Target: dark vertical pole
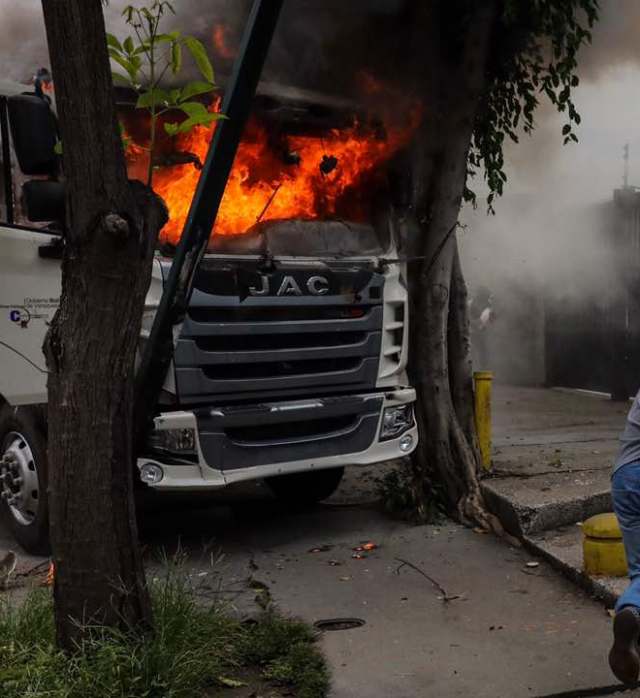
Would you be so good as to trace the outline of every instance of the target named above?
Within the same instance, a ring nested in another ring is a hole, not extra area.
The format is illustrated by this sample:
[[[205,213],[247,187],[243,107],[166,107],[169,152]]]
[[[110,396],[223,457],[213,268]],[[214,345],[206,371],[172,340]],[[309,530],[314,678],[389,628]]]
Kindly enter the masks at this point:
[[[139,445],[144,435],[146,425],[154,410],[173,354],[173,327],[182,320],[190,299],[194,275],[206,249],[247,119],[284,0],[255,0],[228,88],[222,104],[222,112],[227,118],[218,122],[183,232],[151,331],[142,356],[137,377],[136,427]]]
[[[14,217],[14,209],[12,179],[11,160],[11,154],[9,137],[8,116],[8,105],[6,97],[0,97],[0,131],[3,175],[4,183],[4,196],[5,196],[7,223],[12,224],[15,222]]]

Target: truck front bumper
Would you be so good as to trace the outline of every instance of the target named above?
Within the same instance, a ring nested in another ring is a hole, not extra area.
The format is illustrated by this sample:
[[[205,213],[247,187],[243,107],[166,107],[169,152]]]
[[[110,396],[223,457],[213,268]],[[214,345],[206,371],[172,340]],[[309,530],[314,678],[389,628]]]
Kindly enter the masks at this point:
[[[415,422],[394,438],[380,440],[384,410],[415,402],[415,389],[402,387],[372,394],[266,403],[261,405],[218,407],[190,411],[162,413],[155,420],[156,432],[173,432],[184,430],[191,434],[194,449],[188,457],[180,458],[174,453],[167,457],[157,451],[150,452],[149,457],[139,458],[138,465],[142,479],[157,491],[204,491],[224,487],[233,483],[286,474],[353,465],[367,465],[408,455],[416,448],[418,437]],[[155,473],[155,482],[145,475]]]

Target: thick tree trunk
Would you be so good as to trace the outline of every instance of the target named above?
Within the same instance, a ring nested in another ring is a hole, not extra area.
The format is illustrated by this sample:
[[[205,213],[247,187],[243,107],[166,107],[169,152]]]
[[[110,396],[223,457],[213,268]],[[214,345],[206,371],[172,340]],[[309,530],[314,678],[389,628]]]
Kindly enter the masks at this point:
[[[454,408],[461,427],[469,443],[473,445],[476,451],[477,438],[475,432],[473,370],[471,355],[471,349],[470,326],[468,308],[468,292],[462,269],[459,252],[456,246],[452,270],[448,324],[448,339],[450,387]]]
[[[51,541],[56,568],[54,589],[57,635],[60,646],[71,651],[82,630],[76,622],[148,627],[152,618],[138,543],[133,496],[132,420],[134,361],[157,233],[166,220],[166,210],[156,197],[139,183],[128,183],[113,96],[101,0],[42,0],[56,91],[66,174],[68,225],[62,271],[62,297],[45,344],[49,378],[49,483]]]
[[[421,231],[420,261],[411,271],[412,320],[411,375],[418,392],[418,413],[421,443],[412,461],[414,495],[419,504],[419,515],[427,514],[434,487],[440,486],[450,508],[462,521],[495,528],[494,518],[487,514],[481,496],[477,474],[478,457],[473,420],[473,400],[466,290],[459,260],[455,230],[467,176],[467,160],[478,102],[485,86],[487,57],[498,10],[498,0],[479,0],[470,7],[468,17],[452,19],[459,22],[458,32],[450,45],[442,35],[428,39],[438,50],[425,52],[424,59],[431,64],[424,72],[428,84],[425,93],[426,117],[418,142],[414,208]],[[439,14],[434,25],[441,28],[446,21],[444,4],[438,4]]]

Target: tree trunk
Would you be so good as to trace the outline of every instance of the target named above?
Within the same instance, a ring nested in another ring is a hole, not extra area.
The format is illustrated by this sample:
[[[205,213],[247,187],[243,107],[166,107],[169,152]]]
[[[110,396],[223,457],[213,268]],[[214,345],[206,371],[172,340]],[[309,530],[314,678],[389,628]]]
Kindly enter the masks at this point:
[[[75,621],[131,627],[151,625],[150,603],[138,544],[133,495],[132,419],[134,363],[156,237],[166,218],[166,209],[149,189],[128,180],[114,101],[101,0],[42,0],[55,85],[67,186],[67,225],[60,304],[44,344],[49,372],[49,488],[51,541],[56,568],[54,592],[57,636],[61,648],[72,650],[83,629]]]
[[[468,309],[468,292],[462,269],[459,252],[456,246],[452,270],[448,324],[448,340],[450,388],[455,412],[463,432],[469,443],[473,445],[475,452],[477,444],[477,439],[475,427],[474,400],[473,369],[471,357],[471,348],[470,327]]]
[[[414,194],[414,212],[421,230],[418,254],[420,261],[413,264],[410,273],[412,305],[412,339],[410,372],[418,393],[418,422],[421,442],[412,460],[414,498],[418,503],[418,515],[423,518],[428,514],[435,487],[440,487],[450,509],[463,521],[488,528],[496,526],[494,518],[487,513],[481,495],[477,473],[478,457],[473,418],[473,398],[466,288],[460,265],[455,230],[467,177],[467,160],[478,103],[485,86],[488,51],[498,12],[498,0],[480,0],[471,4],[467,18],[445,18],[444,4],[438,5],[437,17],[430,16],[431,25],[439,27],[439,35],[425,40],[435,47],[423,54],[429,65],[422,70],[425,77],[425,120],[417,143]],[[450,42],[442,28],[446,20],[459,23],[450,32]]]

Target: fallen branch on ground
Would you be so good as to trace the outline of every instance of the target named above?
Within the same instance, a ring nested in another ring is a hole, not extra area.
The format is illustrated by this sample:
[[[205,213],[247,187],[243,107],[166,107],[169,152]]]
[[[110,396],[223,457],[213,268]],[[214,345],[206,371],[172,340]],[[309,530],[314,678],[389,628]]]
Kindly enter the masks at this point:
[[[445,603],[461,598],[461,595],[449,595],[439,582],[438,582],[427,574],[421,569],[412,563],[408,561],[398,558],[394,558],[397,562],[401,563],[396,570],[395,573],[399,575],[402,567],[407,566],[416,571],[431,583],[441,594],[441,600]]]

